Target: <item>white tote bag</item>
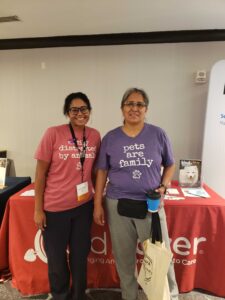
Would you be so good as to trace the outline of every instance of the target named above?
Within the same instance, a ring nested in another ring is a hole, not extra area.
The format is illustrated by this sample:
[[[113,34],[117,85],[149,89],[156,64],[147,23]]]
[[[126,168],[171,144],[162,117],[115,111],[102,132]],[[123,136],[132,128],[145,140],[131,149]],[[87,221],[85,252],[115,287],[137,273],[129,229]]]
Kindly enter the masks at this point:
[[[167,277],[167,274],[172,257],[171,251],[166,248],[164,243],[162,240],[162,236],[160,220],[158,212],[152,214],[152,224],[151,229],[152,243],[148,238],[143,244],[144,256],[142,265],[137,280],[147,296],[148,300],[170,300],[170,295]]]
[[[155,244],[151,243],[149,239],[143,243],[144,252],[144,256],[143,261],[138,277],[138,282],[144,291],[146,295],[148,300],[170,300],[170,295],[167,277],[168,268],[172,258],[172,253],[165,247],[164,243],[156,242]]]

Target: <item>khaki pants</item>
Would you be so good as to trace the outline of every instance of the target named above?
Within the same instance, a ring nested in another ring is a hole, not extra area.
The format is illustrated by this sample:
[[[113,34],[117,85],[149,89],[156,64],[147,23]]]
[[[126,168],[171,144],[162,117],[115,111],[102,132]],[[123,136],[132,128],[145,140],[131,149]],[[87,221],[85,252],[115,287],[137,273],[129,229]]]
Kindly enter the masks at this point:
[[[122,293],[122,298],[126,300],[136,300],[138,293],[138,284],[135,276],[136,262],[136,251],[138,238],[142,242],[150,237],[151,221],[151,215],[149,212],[145,219],[138,219],[120,216],[117,211],[117,206],[118,200],[106,198],[106,205],[108,222],[111,236],[113,255],[114,255],[117,269],[120,278],[120,282]],[[177,300],[179,294],[175,277],[173,262],[171,262],[168,273],[168,279],[171,295],[171,299]],[[170,244],[164,208],[162,207],[159,212],[161,226],[163,239],[167,248],[170,249]]]

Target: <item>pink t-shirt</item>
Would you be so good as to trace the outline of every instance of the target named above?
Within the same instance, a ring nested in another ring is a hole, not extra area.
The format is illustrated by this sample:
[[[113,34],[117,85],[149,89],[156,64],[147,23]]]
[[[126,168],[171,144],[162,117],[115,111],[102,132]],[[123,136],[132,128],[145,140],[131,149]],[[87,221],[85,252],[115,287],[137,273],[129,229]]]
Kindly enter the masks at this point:
[[[65,124],[66,125],[55,126],[47,129],[35,153],[35,159],[50,162],[50,167],[47,175],[44,196],[44,209],[47,211],[64,211],[81,205],[91,200],[93,194],[92,171],[100,146],[100,135],[98,131],[89,127],[85,127],[86,145],[86,150],[83,171],[83,182],[88,182],[88,188],[90,195],[86,201],[78,202],[76,186],[82,182],[82,174],[80,160],[80,153],[73,142],[69,126]],[[82,153],[83,132],[75,132],[78,146]]]

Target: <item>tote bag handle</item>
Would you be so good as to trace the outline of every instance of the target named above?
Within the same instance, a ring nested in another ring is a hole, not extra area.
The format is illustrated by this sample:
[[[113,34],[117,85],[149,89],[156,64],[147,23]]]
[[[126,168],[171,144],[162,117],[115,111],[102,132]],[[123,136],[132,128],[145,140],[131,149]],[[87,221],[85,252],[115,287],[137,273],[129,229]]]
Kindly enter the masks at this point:
[[[162,234],[160,220],[158,212],[154,212],[156,213],[152,213],[152,218],[151,231],[152,243],[155,244],[155,242],[159,242],[162,243]]]

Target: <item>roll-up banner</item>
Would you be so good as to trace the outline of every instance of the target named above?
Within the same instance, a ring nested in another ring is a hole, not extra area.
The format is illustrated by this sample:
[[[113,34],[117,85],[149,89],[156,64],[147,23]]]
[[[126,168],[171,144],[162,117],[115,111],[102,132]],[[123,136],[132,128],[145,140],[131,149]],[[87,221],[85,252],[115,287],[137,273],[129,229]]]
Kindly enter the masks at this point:
[[[212,68],[210,75],[208,96],[205,122],[202,159],[202,181],[210,187],[216,192],[224,198],[225,198],[225,60],[222,60],[215,63]]]

